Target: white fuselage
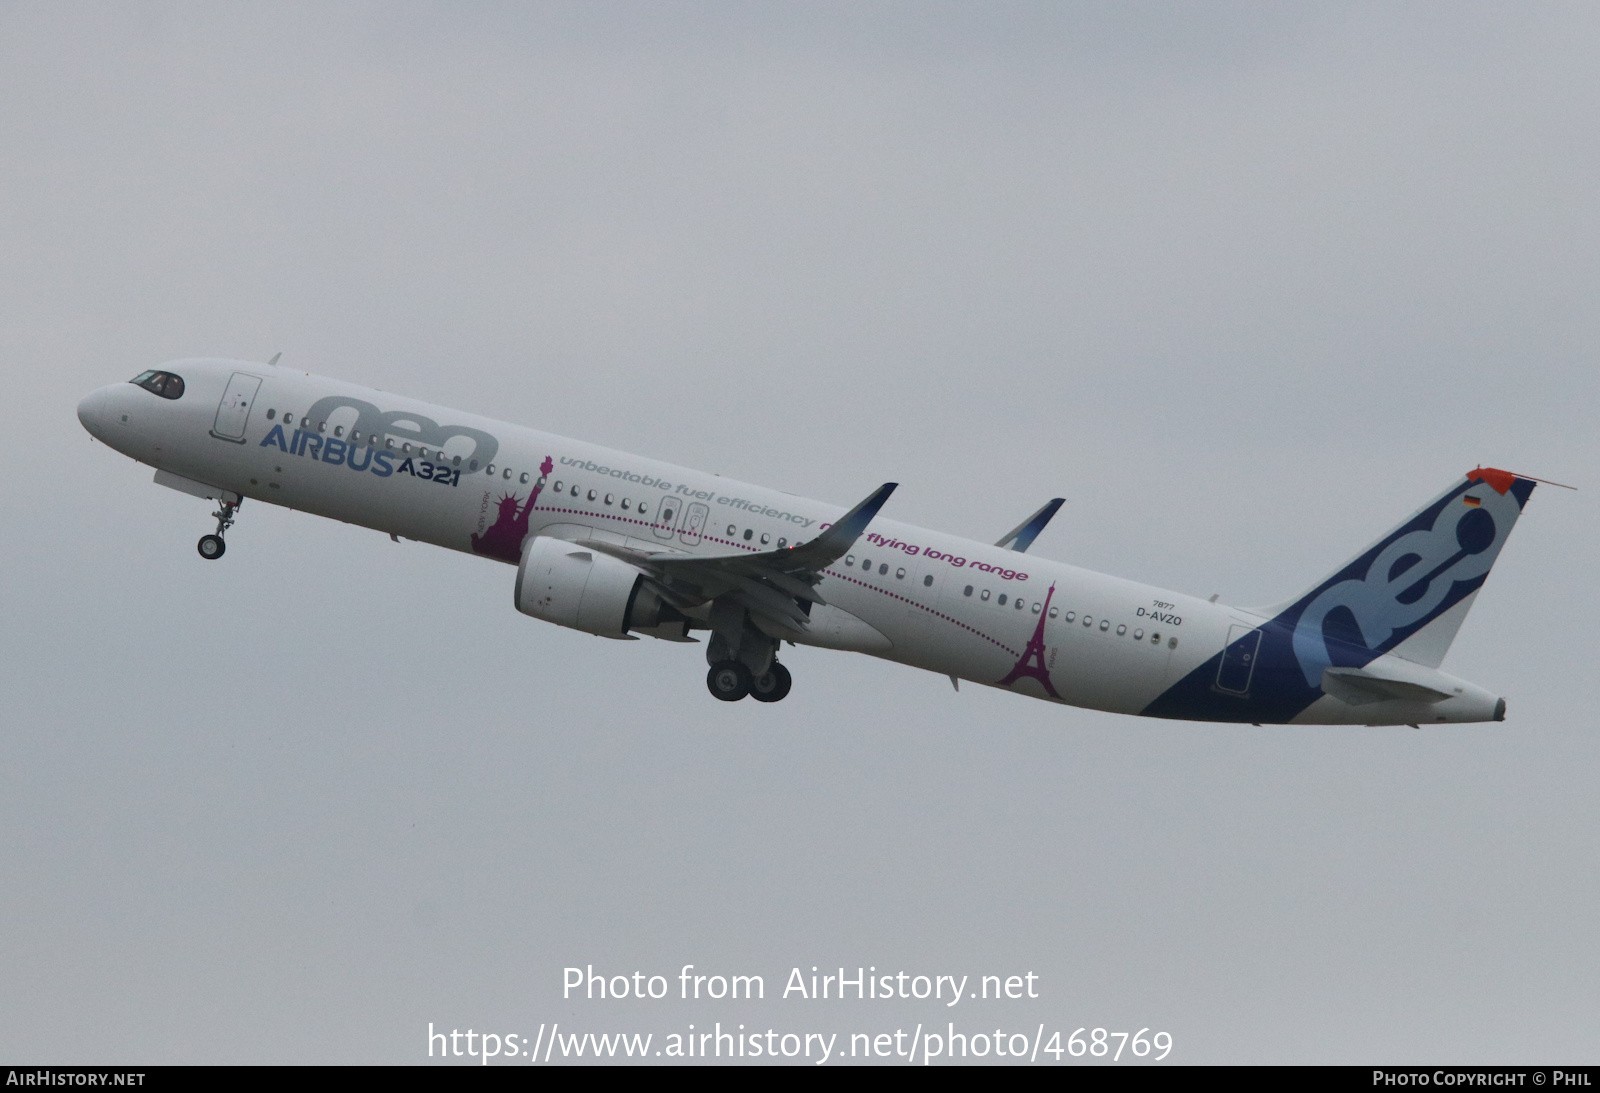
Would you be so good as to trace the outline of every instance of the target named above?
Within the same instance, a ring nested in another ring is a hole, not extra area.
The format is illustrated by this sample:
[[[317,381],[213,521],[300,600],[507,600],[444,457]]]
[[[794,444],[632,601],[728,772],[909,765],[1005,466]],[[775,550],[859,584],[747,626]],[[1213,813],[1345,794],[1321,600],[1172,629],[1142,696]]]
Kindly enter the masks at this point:
[[[469,553],[492,532],[504,498],[525,496],[541,476],[547,481],[527,517],[527,533],[570,539],[603,539],[644,550],[708,556],[760,551],[811,540],[844,512],[842,507],[306,373],[231,361],[187,360],[167,365],[187,382],[183,397],[167,401],[127,382],[101,389],[84,400],[79,415],[93,435],[122,453],[173,475],[225,491]],[[816,591],[851,624],[831,627],[822,608],[811,644],[850,648],[972,682],[999,685],[1077,706],[1138,715],[1170,686],[1224,649],[1232,627],[1263,625],[1263,615],[878,517],[847,556],[828,568]],[[1424,707],[1398,701],[1352,705],[1325,696],[1293,718],[1300,723],[1390,723],[1489,720],[1496,697],[1433,669],[1406,665],[1456,696]],[[359,435],[357,409],[339,408],[306,422],[305,414],[330,399],[365,404],[382,411],[383,427]],[[228,407],[241,374],[261,380],[248,405]],[[467,434],[494,438],[489,449]]]

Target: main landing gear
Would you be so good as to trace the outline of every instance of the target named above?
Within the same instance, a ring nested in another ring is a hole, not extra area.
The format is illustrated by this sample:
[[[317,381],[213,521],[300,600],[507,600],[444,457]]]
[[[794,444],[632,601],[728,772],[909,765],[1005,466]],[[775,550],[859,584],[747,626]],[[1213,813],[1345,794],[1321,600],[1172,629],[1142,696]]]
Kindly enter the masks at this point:
[[[777,702],[786,697],[792,687],[792,677],[787,668],[774,660],[765,673],[755,677],[744,664],[735,660],[725,660],[713,665],[708,672],[707,685],[712,695],[720,700],[731,702],[740,700],[748,695],[761,702]]]
[[[758,701],[765,702],[778,702],[785,698],[791,689],[792,677],[786,667],[774,660],[767,673],[753,679],[750,689],[750,695]]]
[[[203,536],[198,542],[197,549],[201,557],[208,560],[215,560],[223,556],[226,548],[223,536],[228,528],[233,525],[236,513],[243,500],[231,502],[222,500],[218,511],[213,514],[218,522],[216,533]]]
[[[735,702],[750,696],[761,702],[780,702],[791,690],[792,678],[788,670],[776,660],[778,642],[755,626],[742,606],[734,602],[718,601],[710,613],[712,636],[707,649],[708,671],[707,686],[713,696],[722,701]]]

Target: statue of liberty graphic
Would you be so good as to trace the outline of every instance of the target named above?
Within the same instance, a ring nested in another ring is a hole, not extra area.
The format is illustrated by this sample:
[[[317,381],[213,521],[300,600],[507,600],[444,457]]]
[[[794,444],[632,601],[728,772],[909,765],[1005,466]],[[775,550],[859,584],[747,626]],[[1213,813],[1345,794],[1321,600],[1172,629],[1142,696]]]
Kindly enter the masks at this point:
[[[540,467],[541,475],[534,484],[525,505],[520,503],[514,494],[504,496],[497,502],[497,519],[481,536],[475,532],[471,536],[472,549],[476,553],[514,563],[520,563],[522,544],[528,533],[530,515],[554,465],[551,457],[547,455]]]

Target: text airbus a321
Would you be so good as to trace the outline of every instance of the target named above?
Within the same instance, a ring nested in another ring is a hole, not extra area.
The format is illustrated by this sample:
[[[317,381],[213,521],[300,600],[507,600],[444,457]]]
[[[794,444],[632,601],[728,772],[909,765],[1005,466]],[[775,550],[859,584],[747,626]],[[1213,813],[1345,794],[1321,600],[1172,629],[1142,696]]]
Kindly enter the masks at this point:
[[[77,408],[85,429],[109,446],[156,469],[155,482],[219,503],[216,531],[199,540],[202,558],[221,558],[225,535],[245,498],[282,505],[514,565],[513,603],[524,614],[602,637],[692,642],[705,633],[709,690],[721,700],[779,701],[789,692],[792,677],[777,658],[783,642],[854,651],[1060,703],[1141,716],[1266,724],[1422,724],[1504,720],[1505,699],[1439,670],[1444,656],[1535,487],[1534,479],[1495,469],[1474,468],[1322,581],[1274,607],[1246,610],[1025,554],[1062,502],[1055,498],[993,545],[899,523],[882,516],[894,482],[845,508],[286,368],[227,360],[189,358],[93,392]]]

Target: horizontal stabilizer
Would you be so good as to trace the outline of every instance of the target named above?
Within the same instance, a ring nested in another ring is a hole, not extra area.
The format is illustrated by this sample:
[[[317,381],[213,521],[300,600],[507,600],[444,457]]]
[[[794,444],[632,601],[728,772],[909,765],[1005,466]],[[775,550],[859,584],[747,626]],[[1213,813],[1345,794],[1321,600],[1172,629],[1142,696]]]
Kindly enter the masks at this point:
[[[1324,669],[1322,685],[1324,692],[1351,705],[1362,705],[1383,701],[1406,701],[1432,704],[1451,697],[1448,693],[1426,684],[1397,677],[1398,673],[1356,668],[1330,668]]]

